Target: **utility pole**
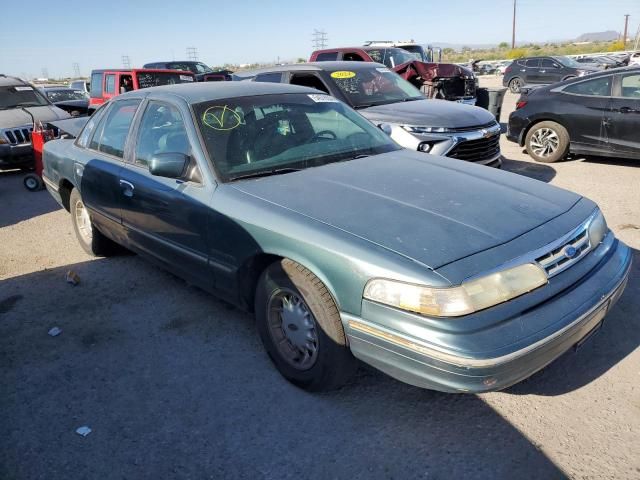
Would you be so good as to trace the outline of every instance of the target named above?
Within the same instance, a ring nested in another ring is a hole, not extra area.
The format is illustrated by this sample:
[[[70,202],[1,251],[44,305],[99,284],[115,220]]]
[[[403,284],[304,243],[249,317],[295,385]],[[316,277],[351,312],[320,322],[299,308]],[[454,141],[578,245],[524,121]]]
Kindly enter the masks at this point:
[[[80,70],[79,63],[75,62],[73,64],[74,78],[80,78],[81,76]]]
[[[640,42],[640,24],[638,24],[638,26],[635,37],[634,51],[636,51],[638,50],[638,46]]]
[[[516,18],[516,4],[517,0],[513,0],[513,9],[512,30],[512,41],[511,48],[514,49],[515,47],[515,38]]]
[[[327,31],[314,29],[312,36],[312,43],[315,50],[326,48],[328,39],[326,32]]]
[[[124,69],[130,69],[131,67],[130,57],[127,55],[122,55],[121,59],[122,63]]]
[[[625,14],[625,23],[624,28],[623,41],[624,49],[626,50],[627,37],[628,29],[628,20],[630,15],[629,14]]]
[[[186,49],[186,53],[189,61],[197,61],[198,59],[197,47],[188,47]]]

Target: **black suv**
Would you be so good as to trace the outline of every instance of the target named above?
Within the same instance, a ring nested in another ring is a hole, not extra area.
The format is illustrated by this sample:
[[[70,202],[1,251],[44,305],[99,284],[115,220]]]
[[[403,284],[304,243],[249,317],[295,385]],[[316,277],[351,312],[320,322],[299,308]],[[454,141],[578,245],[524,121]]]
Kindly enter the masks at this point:
[[[533,57],[518,59],[511,63],[506,69],[503,78],[503,85],[509,88],[512,93],[519,93],[522,86],[529,84],[550,84],[562,81],[571,78],[580,77],[600,70],[586,65],[582,65],[571,58],[564,56],[554,56],[552,57]]]
[[[158,62],[148,63],[143,66],[143,68],[156,69],[163,69],[189,71],[194,73],[197,81],[227,81],[231,80],[231,72],[226,70],[215,71],[205,64],[197,61],[169,61],[167,62]]]

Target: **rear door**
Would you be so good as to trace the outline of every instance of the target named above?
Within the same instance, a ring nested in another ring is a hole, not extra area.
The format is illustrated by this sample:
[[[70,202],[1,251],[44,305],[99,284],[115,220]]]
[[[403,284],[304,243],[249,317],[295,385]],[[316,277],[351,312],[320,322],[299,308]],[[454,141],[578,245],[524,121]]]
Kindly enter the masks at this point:
[[[112,98],[118,94],[118,80],[119,82],[118,75],[114,72],[112,73],[106,73],[104,77],[103,95],[102,95],[105,102]]]
[[[531,59],[527,59],[524,63],[524,77],[523,79],[525,84],[534,83],[545,83],[542,78],[540,72],[540,58],[533,58]]]
[[[563,103],[553,110],[557,114],[562,114],[563,122],[568,129],[573,150],[602,150],[608,148],[610,126],[607,120],[607,113],[611,99],[613,75],[606,75],[570,84],[562,89],[561,98]]]
[[[86,142],[88,160],[84,166],[75,165],[75,175],[79,178],[80,188],[84,203],[89,209],[95,224],[113,231],[121,222],[121,199],[119,193],[119,181],[125,147],[132,121],[140,103],[139,99],[115,101],[110,105],[103,107],[104,113],[100,112],[98,117],[93,117],[79,138],[77,142]],[[84,138],[87,128],[91,129],[90,135]],[[95,127],[90,123],[95,119]]]
[[[631,72],[629,73],[616,75],[614,86],[614,95],[611,100],[609,113],[610,131],[610,142],[615,152],[625,155],[640,158],[640,72]]]
[[[209,205],[213,187],[205,185],[201,174],[203,165],[198,165],[192,152],[192,142],[197,142],[197,138],[190,138],[184,120],[190,116],[173,104],[152,100],[146,104],[140,120],[133,134],[136,140],[120,173],[119,186],[119,195],[122,208],[122,220],[132,248],[147,254],[180,276],[205,289],[213,289],[214,277],[209,267],[207,248],[207,231],[210,211]],[[148,166],[154,155],[169,152],[180,153],[191,157],[192,163],[189,180],[180,180],[151,175]]]

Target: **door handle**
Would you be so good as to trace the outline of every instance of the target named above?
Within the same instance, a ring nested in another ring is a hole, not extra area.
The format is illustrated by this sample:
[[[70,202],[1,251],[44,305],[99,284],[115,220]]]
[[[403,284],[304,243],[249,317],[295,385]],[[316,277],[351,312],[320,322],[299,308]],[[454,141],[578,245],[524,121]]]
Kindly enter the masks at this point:
[[[624,114],[629,113],[634,113],[638,112],[634,109],[624,106],[626,107],[622,107],[618,110],[619,112]]]
[[[546,73],[546,70],[540,70],[540,73]]]
[[[135,188],[133,184],[127,181],[120,179],[119,181],[120,185],[123,189],[123,192],[124,196],[128,197],[132,197]]]

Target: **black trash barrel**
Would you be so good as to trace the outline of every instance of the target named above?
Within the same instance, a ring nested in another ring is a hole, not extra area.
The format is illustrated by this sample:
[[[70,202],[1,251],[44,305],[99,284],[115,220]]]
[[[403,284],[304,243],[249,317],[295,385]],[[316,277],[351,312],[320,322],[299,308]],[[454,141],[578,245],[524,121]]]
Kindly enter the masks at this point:
[[[488,110],[495,116],[497,121],[500,121],[500,117],[502,105],[507,88],[501,88],[477,88],[477,100],[476,105]]]

